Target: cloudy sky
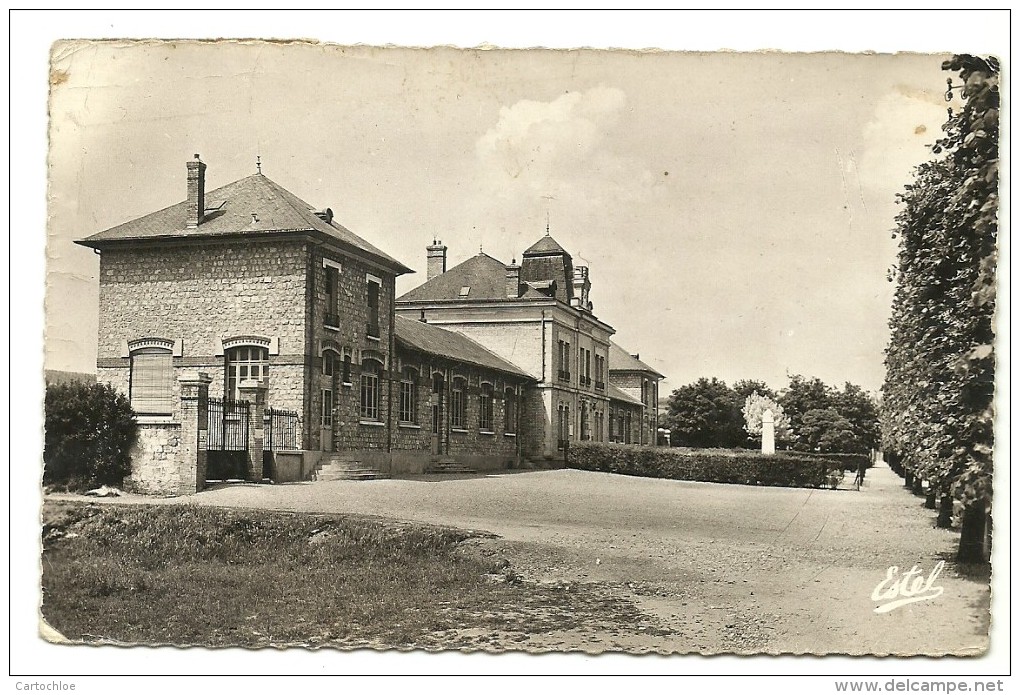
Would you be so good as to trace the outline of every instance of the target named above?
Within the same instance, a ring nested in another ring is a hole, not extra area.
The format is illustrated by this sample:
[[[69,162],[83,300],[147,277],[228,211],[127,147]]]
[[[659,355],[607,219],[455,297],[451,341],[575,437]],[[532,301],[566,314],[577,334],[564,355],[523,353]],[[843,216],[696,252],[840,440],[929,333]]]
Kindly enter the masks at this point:
[[[554,237],[590,268],[596,314],[617,329],[616,340],[669,377],[664,392],[702,376],[762,379],[779,388],[795,373],[879,389],[891,291],[885,272],[895,262],[894,199],[947,115],[940,55],[419,50],[266,43],[84,43],[59,44],[52,52],[55,81],[51,104],[47,367],[92,372],[95,360],[98,256],[70,242],[184,199],[186,161],[196,152],[208,163],[207,186],[212,189],[253,173],[258,154],[265,174],[316,207],[331,207],[340,222],[419,272],[401,279],[400,292],[424,281],[425,246],[436,236],[449,246],[451,266],[483,250],[507,263],[544,233],[547,217]]]

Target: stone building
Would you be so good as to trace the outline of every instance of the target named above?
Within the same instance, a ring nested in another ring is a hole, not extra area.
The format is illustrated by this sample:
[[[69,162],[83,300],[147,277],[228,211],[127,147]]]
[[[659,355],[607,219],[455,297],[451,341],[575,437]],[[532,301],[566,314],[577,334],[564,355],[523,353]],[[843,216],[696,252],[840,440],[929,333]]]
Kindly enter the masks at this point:
[[[640,360],[638,354],[631,354],[612,341],[610,348],[609,382],[641,407],[638,416],[636,435],[633,439],[632,443],[657,445],[657,432],[659,424],[658,387],[659,382],[664,376]]]
[[[78,241],[101,255],[97,377],[127,394],[142,426],[129,485],[148,492],[186,492],[204,484],[204,471],[196,482],[169,471],[181,445],[182,402],[198,392],[229,401],[245,397],[253,384],[264,390],[265,405],[296,413],[295,449],[310,452],[333,452],[367,461],[391,473],[395,450],[417,454],[413,466],[408,455],[400,457],[400,468],[423,470],[431,462],[433,412],[421,399],[438,399],[442,416],[462,415],[463,426],[439,423],[443,445],[435,453],[505,466],[518,455],[519,399],[529,376],[465,337],[453,334],[440,339],[441,328],[407,325],[397,332],[394,305],[395,277],[411,270],[338,223],[329,209],[314,209],[260,172],[207,192],[206,165],[197,156],[187,163],[185,200]],[[259,480],[267,473],[253,452],[245,476]],[[442,407],[455,400],[460,411]],[[251,427],[261,428],[261,414]]]
[[[591,287],[588,267],[574,264],[572,256],[547,232],[523,253],[519,266],[514,258],[509,265],[482,252],[447,271],[447,247],[437,241],[427,247],[427,282],[396,299],[397,316],[423,317],[431,324],[466,335],[518,367],[535,381],[524,394],[521,453],[528,458],[560,458],[570,441],[613,441],[654,444],[657,381],[663,377],[619,348],[614,351],[611,337],[616,330],[595,315],[589,296]],[[614,382],[614,353],[620,365]]]

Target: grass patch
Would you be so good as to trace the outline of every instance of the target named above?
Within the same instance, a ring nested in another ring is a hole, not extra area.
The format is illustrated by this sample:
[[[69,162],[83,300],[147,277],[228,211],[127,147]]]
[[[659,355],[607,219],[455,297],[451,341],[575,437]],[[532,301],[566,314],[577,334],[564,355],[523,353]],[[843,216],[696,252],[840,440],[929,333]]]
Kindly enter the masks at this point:
[[[44,508],[43,549],[43,615],[53,627],[75,642],[111,640],[128,643],[256,647],[273,645],[415,647],[485,646],[477,631],[527,634],[566,629],[601,629],[633,623],[641,617],[631,603],[601,592],[522,585],[508,564],[458,550],[466,539],[480,535],[461,530],[346,516],[205,508],[171,505],[147,506],[46,501]],[[471,638],[457,637],[473,631]]]

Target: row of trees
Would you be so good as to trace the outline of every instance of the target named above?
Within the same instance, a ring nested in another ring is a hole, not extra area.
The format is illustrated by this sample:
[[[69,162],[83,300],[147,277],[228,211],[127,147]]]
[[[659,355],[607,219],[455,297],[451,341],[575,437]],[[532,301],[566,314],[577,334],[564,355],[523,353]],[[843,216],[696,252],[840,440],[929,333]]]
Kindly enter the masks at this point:
[[[943,69],[958,73],[963,85],[951,86],[946,99],[960,89],[963,108],[950,109],[943,136],[933,148],[934,157],[917,168],[912,182],[898,198],[902,206],[895,231],[900,247],[894,277],[896,290],[893,302],[881,416],[883,445],[894,468],[906,476],[908,485],[923,479],[942,499],[940,522],[947,526],[954,497],[963,508],[959,560],[980,561],[988,555],[988,519],[992,496],[995,272],[998,202],[999,62],[961,54],[943,64]]]
[[[676,389],[669,398],[664,422],[671,432],[671,446],[735,448],[760,445],[760,420],[762,411],[768,406],[776,417],[777,445],[800,451],[865,453],[879,445],[878,411],[874,399],[861,388],[848,382],[840,389],[827,385],[819,379],[794,375],[785,389],[778,393],[759,380],[740,380],[731,387],[718,378],[702,378],[691,384]]]

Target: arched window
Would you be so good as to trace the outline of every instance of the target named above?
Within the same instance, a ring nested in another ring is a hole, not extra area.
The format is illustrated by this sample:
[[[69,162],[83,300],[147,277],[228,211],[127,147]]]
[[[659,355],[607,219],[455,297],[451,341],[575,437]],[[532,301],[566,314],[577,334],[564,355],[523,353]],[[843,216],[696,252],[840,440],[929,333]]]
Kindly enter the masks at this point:
[[[239,400],[239,383],[249,380],[262,380],[267,376],[268,366],[268,349],[264,347],[245,345],[231,348],[225,351],[226,369],[225,397],[228,399]]]
[[[418,424],[418,375],[417,371],[410,367],[405,367],[401,374],[399,419],[401,423],[410,424]]]
[[[480,388],[479,403],[479,430],[485,432],[493,432],[493,386],[488,383],[483,383]]]
[[[450,423],[452,428],[461,429],[465,429],[465,398],[466,384],[464,378],[460,377],[455,377],[452,382],[451,391],[450,416]]]
[[[131,406],[137,415],[171,415],[173,407],[173,381],[172,352],[169,348],[155,347],[145,347],[131,351],[130,396]]]
[[[512,388],[506,388],[504,395],[504,432],[509,434],[516,433],[517,429],[517,398],[516,394]]]
[[[361,419],[371,421],[380,421],[380,397],[381,393],[380,380],[381,364],[374,360],[365,360],[362,364],[360,391],[360,409]]]

